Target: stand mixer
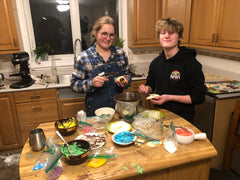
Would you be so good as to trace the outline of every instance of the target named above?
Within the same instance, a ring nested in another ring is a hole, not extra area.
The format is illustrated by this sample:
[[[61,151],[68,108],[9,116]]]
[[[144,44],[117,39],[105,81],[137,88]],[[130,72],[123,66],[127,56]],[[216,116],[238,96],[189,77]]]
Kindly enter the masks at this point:
[[[10,85],[10,88],[17,89],[28,87],[32,85],[35,81],[31,78],[30,73],[29,65],[28,62],[29,58],[29,54],[26,52],[20,52],[18,53],[14,53],[12,59],[12,64],[15,66],[19,64],[20,64],[20,71],[19,73],[8,75],[11,76],[21,76],[22,78],[22,80],[18,82],[14,83]]]

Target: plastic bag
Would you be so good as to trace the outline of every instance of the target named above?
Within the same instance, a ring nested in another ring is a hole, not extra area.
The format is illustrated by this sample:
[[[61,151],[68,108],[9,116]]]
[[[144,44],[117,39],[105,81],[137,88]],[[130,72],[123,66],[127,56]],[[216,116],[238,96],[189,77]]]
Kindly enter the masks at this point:
[[[85,122],[79,121],[79,123],[82,133],[91,133],[95,132],[93,125]]]
[[[87,166],[95,168],[99,167],[105,164],[107,161],[109,159],[117,156],[117,154],[113,152],[115,148],[113,147],[109,148],[103,148],[92,151],[88,157],[89,160],[90,158],[90,160],[87,165]]]
[[[32,170],[38,170],[43,168],[45,171],[48,177],[48,179],[53,179],[53,177],[58,177],[62,172],[62,165],[60,161],[61,155],[60,149],[61,147],[57,144],[56,140],[51,137],[49,137],[46,142],[46,145],[48,149],[47,151],[43,151],[36,160],[34,166]]]
[[[95,131],[95,132],[104,131],[107,129],[107,126],[109,122],[109,115],[104,115],[100,116],[97,116],[87,117],[87,123],[92,124]]]
[[[146,116],[146,111],[145,111],[141,113],[140,113],[134,117],[134,120],[132,124],[134,128],[135,129],[136,129],[146,136],[156,139],[160,139],[160,137],[163,133],[163,122],[162,118],[160,118],[160,114],[158,111],[159,117],[160,119],[156,120],[154,115],[153,117],[149,111]],[[155,112],[153,111],[151,111],[151,112]]]
[[[53,169],[50,170],[47,174],[47,179],[50,180],[55,180],[61,173],[62,175],[63,170],[61,161],[59,159],[57,163],[53,168]]]
[[[164,147],[168,152],[172,154],[173,153],[177,150],[178,142],[176,136],[175,128],[173,122],[174,121],[172,121],[165,135],[164,142],[163,140]]]

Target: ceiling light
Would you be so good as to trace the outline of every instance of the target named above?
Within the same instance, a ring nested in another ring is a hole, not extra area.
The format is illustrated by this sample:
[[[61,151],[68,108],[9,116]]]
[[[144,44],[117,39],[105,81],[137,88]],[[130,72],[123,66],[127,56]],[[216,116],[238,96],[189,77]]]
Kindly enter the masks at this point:
[[[57,5],[56,7],[59,12],[69,11],[68,10],[70,9],[69,5]]]

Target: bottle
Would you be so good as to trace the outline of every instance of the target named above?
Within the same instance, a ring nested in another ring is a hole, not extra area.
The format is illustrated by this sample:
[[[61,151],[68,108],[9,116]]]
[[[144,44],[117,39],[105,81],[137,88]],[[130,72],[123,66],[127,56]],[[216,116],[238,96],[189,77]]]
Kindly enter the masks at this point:
[[[86,122],[86,113],[82,110],[80,111],[78,111],[76,117],[78,121]]]
[[[53,83],[59,83],[58,76],[58,74],[56,66],[56,61],[53,57],[52,60],[51,68],[52,74]]]

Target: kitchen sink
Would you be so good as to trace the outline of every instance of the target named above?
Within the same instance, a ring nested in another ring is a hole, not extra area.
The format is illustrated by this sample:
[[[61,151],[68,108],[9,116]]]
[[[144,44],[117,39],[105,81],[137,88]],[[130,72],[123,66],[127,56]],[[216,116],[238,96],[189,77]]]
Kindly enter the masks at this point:
[[[59,80],[59,84],[70,84],[70,79],[71,81],[72,75],[70,74],[59,74],[58,76]]]

